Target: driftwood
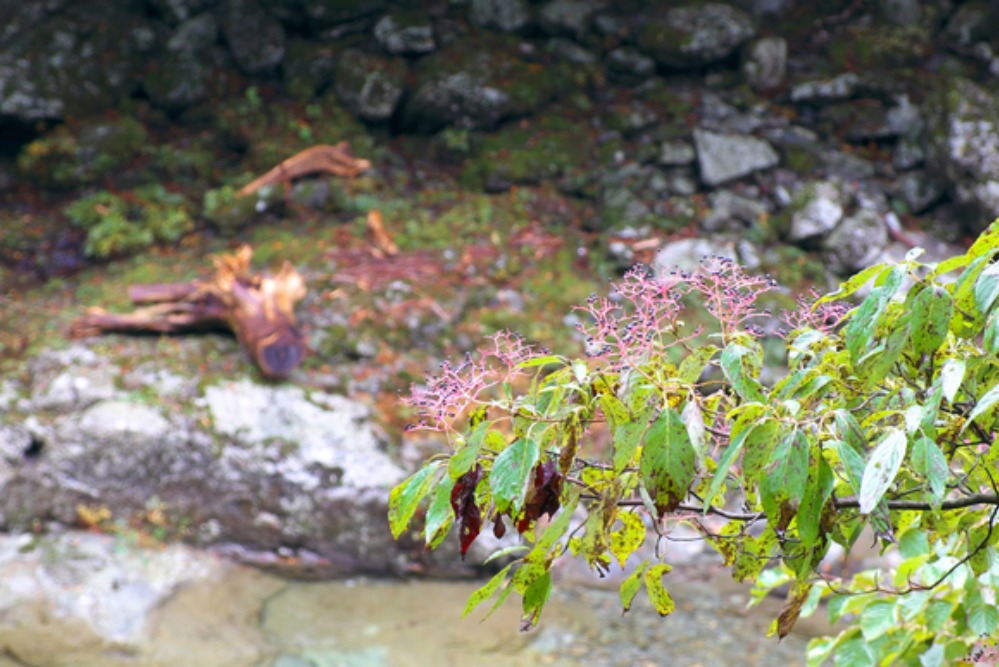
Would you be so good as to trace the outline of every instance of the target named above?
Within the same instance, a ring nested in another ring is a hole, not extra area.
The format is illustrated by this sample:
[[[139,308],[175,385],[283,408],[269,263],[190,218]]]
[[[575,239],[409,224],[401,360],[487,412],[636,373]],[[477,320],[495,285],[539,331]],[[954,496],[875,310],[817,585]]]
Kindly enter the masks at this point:
[[[72,324],[72,333],[79,337],[111,332],[137,333],[152,332],[169,334],[224,329],[233,331],[240,343],[264,375],[272,379],[285,379],[304,357],[305,342],[297,327],[293,308],[307,294],[304,280],[288,261],[275,276],[250,274],[251,247],[243,246],[235,254],[214,257],[215,273],[209,281],[131,286],[128,291],[130,300],[139,307],[132,313],[118,314],[95,308]]]
[[[287,189],[291,180],[314,173],[327,173],[346,178],[353,178],[371,167],[371,163],[367,160],[355,157],[350,153],[347,141],[342,141],[334,145],[317,145],[304,150],[289,158],[242,188],[237,192],[237,196],[245,196],[253,193],[265,186],[282,182]]]

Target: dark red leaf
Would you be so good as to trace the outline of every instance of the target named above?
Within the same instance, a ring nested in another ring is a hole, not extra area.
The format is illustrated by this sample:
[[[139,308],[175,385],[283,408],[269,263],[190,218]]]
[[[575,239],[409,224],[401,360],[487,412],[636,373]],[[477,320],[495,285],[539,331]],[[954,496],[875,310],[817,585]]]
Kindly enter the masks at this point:
[[[482,465],[477,465],[456,480],[451,495],[451,506],[459,527],[460,552],[463,560],[468,549],[477,537],[481,529],[482,521],[481,512],[475,501],[475,491],[482,474]]]
[[[496,514],[495,521],[493,529],[493,534],[497,539],[501,539],[505,535],[506,531],[506,527],[503,521],[502,515]]]

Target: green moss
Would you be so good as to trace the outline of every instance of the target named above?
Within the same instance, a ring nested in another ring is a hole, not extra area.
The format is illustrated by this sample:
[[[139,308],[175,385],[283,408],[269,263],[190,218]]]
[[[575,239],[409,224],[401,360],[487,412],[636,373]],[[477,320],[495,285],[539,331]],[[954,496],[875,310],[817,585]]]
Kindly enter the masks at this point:
[[[828,56],[836,71],[892,67],[895,68],[915,65],[923,61],[932,52],[932,36],[929,30],[922,26],[903,26],[878,25],[866,26],[854,25],[836,33],[827,46]]]
[[[788,169],[800,175],[806,175],[812,172],[818,165],[818,158],[814,151],[806,148],[793,147],[787,147],[784,151],[784,164]]]
[[[147,248],[156,242],[176,242],[194,227],[184,197],[167,191],[162,185],[152,184],[118,195],[103,190],[80,199],[67,206],[63,211],[73,224],[87,231],[85,251],[88,256],[100,259],[133,254]]]

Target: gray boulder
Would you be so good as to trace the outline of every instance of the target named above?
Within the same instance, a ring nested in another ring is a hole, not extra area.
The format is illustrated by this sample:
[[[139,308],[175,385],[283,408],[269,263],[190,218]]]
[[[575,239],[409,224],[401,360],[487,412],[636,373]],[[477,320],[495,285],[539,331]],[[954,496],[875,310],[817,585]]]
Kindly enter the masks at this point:
[[[915,170],[902,175],[898,180],[898,191],[901,197],[905,202],[911,212],[919,214],[923,212],[942,198],[946,192],[946,184],[926,170]]]
[[[273,652],[259,628],[259,615],[267,597],[283,589],[282,582],[227,563],[222,559],[177,545],[149,550],[126,546],[124,538],[88,533],[71,533],[52,536],[0,536],[0,614],[5,619],[0,629],[0,646],[4,646],[4,657],[13,659],[17,665],[87,665],[91,667],[113,667],[129,664],[159,667],[185,664],[214,667],[268,663]]]
[[[149,62],[142,79],[143,88],[155,106],[170,112],[178,112],[206,100],[217,86],[221,86],[226,77],[223,71],[233,63],[224,50],[217,45],[220,26],[214,15],[208,11],[181,22],[167,42],[163,53]]]
[[[613,50],[607,55],[606,62],[608,78],[617,82],[629,85],[636,85],[651,78],[656,73],[656,65],[654,60],[632,47],[621,47]]]
[[[151,499],[157,500],[168,525],[188,525],[188,540],[225,549],[239,557],[280,565],[279,553],[296,556],[306,570],[331,576],[363,572],[400,572],[411,562],[409,542],[395,543],[385,527],[389,488],[403,479],[405,472],[389,455],[387,437],[374,425],[369,407],[339,395],[291,386],[265,386],[244,379],[198,387],[148,361],[126,377],[126,389],[111,386],[117,368],[76,355],[51,355],[34,365],[41,372],[5,412],[0,434],[0,529],[25,530],[41,520],[76,526],[81,507],[104,507],[113,517],[125,520],[145,512]],[[81,358],[84,382],[71,379]],[[430,558],[431,562],[452,562],[453,553]],[[148,403],[149,395],[171,397],[167,400]],[[102,388],[81,396],[79,388]]]
[[[282,24],[274,17],[268,14],[261,4],[254,0],[227,0],[221,10],[222,30],[230,52],[239,68],[248,75],[263,75],[275,73],[284,58],[286,36]]]
[[[787,62],[787,43],[782,37],[768,37],[754,42],[750,47],[742,67],[747,82],[756,91],[768,91],[778,88],[783,82],[786,74]]]
[[[156,47],[157,39],[153,25],[139,14],[129,12],[127,3],[70,3],[61,11],[56,11],[63,3],[17,3],[5,14],[3,32],[5,36],[0,54],[0,116],[8,116],[29,122],[45,119],[57,119],[68,115],[81,116],[110,107],[133,88],[144,61]]]
[[[809,242],[832,232],[843,218],[844,212],[843,192],[839,183],[835,181],[820,181],[803,185],[795,194],[791,204],[792,212],[788,236],[789,240],[796,243]]]
[[[672,8],[667,4],[645,17],[638,33],[638,47],[665,67],[680,68],[701,67],[727,57],[755,34],[756,30],[752,16],[728,4],[709,2]]]
[[[821,104],[845,100],[854,96],[860,83],[860,78],[856,73],[848,72],[829,79],[811,80],[802,82],[793,86],[790,93],[791,102],[801,103]]]
[[[723,239],[691,238],[678,240],[664,245],[657,253],[653,262],[652,266],[657,275],[664,275],[677,268],[682,270],[689,271],[695,269],[706,256],[720,256],[735,260],[739,260],[735,242]]]
[[[525,27],[530,21],[530,14],[523,0],[472,0],[469,9],[469,19],[471,23],[480,27],[494,28],[506,32],[516,32]]]
[[[944,89],[935,93],[928,102],[931,150],[929,165],[947,182],[949,191],[956,202],[974,209],[979,217],[971,227],[979,230],[999,215],[999,97],[967,79],[955,77],[948,81]]]
[[[847,217],[822,241],[823,255],[830,269],[841,275],[849,275],[878,262],[889,240],[887,226],[878,212],[868,209],[862,209],[853,215]]]
[[[334,90],[346,108],[363,120],[374,122],[381,122],[389,120],[395,112],[405,92],[405,80],[408,70],[404,61],[400,59],[388,59],[368,54],[357,49],[347,49],[341,55],[336,64],[334,76]]]
[[[376,22],[374,29],[374,35],[379,44],[389,53],[395,55],[419,55],[429,53],[436,49],[436,44],[434,39],[433,28],[427,16],[418,12],[399,12],[385,15]]]
[[[750,136],[720,133],[695,128],[694,135],[701,180],[707,185],[713,187],[758,171],[775,167],[779,162],[779,156],[767,141]]]
[[[542,29],[550,35],[565,35],[578,39],[582,39],[588,30],[595,14],[608,4],[603,0],[551,0],[542,7],[539,13],[539,22]]]
[[[389,3],[385,0],[300,0],[302,9],[312,25],[318,28],[326,28],[363,19],[377,13],[387,7]]]

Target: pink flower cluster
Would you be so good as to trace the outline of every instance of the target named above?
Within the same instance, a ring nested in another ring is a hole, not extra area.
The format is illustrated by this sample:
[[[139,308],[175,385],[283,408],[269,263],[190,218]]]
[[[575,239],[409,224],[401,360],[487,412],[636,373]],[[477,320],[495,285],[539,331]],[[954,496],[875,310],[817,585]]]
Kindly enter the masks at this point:
[[[783,338],[787,336],[790,332],[799,329],[813,329],[827,333],[833,331],[839,326],[850,309],[850,305],[839,302],[828,302],[816,305],[816,301],[821,297],[816,290],[812,289],[808,295],[799,296],[796,300],[796,310],[784,312],[782,316],[786,326],[777,330],[777,334]]]
[[[490,344],[474,355],[468,353],[460,364],[442,361],[439,373],[427,376],[424,385],[413,385],[410,396],[403,401],[416,408],[420,418],[419,423],[408,426],[409,430],[426,430],[450,432],[456,430],[453,425],[471,407],[481,402],[483,395],[488,389],[513,380],[524,372],[518,367],[521,362],[533,357],[541,351],[526,343],[522,336],[514,332],[502,331],[489,338]]]

